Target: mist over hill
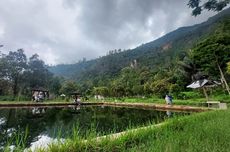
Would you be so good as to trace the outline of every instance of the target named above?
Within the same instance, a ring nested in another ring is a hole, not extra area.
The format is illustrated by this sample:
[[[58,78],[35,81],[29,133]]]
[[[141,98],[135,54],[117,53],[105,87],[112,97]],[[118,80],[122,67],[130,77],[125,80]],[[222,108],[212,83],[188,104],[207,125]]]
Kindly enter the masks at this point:
[[[84,60],[80,61],[75,64],[62,64],[54,66],[49,67],[49,70],[56,75],[60,76],[77,81],[82,82],[80,81],[92,80],[99,81],[100,79],[111,78],[116,77],[123,68],[130,66],[146,67],[153,71],[157,71],[161,67],[167,67],[171,65],[174,61],[183,57],[185,52],[187,51],[199,41],[205,38],[213,32],[216,28],[218,23],[222,20],[230,15],[230,8],[229,8],[210,18],[205,22],[191,26],[178,28],[178,29],[167,34],[158,39],[141,45],[133,49],[125,50],[118,49],[109,51],[107,55],[88,61]]]

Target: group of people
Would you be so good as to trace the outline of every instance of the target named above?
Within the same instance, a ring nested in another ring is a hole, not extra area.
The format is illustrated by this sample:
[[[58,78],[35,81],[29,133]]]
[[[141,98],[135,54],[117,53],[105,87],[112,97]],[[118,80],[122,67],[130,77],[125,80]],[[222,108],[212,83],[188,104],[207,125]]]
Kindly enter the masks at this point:
[[[43,92],[42,91],[38,92],[40,91],[36,91],[33,93],[32,100],[36,102],[40,102],[43,101],[45,96]]]
[[[77,96],[74,96],[74,103],[76,103],[78,105],[82,104],[81,103],[81,97],[79,95],[75,95]]]

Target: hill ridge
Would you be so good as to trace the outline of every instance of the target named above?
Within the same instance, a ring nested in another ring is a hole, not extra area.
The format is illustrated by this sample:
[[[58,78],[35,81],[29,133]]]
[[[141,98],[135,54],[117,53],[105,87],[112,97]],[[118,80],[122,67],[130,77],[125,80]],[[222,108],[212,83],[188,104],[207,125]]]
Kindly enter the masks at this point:
[[[173,31],[172,31],[157,39],[138,46],[136,48],[116,53],[111,54],[101,57],[87,61],[81,62],[74,64],[63,64],[50,67],[49,70],[56,75],[80,81],[94,77],[99,75],[106,76],[104,75],[110,76],[114,76],[118,74],[121,69],[130,65],[133,60],[137,60],[139,65],[153,68],[160,64],[168,58],[168,60],[172,60],[175,56],[183,52],[188,49],[195,44],[198,40],[203,38],[207,35],[212,32],[212,30],[218,22],[218,21],[222,19],[226,16],[230,16],[230,8],[228,8],[214,16],[209,18],[207,21],[195,25],[189,26],[181,27]],[[163,49],[163,47],[168,44],[170,44],[168,49]]]

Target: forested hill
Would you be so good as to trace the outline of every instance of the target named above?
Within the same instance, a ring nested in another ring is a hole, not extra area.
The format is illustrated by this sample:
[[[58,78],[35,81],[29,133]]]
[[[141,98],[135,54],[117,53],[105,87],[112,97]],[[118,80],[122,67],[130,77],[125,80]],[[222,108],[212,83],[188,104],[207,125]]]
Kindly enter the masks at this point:
[[[93,60],[87,61],[82,61],[78,63],[74,64],[65,64],[53,66],[48,69],[56,75],[61,76],[75,80],[82,81],[94,79],[95,82],[101,79],[109,79],[117,76],[122,69],[128,66],[133,65],[131,66],[145,67],[149,68],[153,71],[157,71],[159,67],[167,67],[171,65],[175,60],[183,56],[184,52],[188,50],[195,44],[202,39],[206,37],[214,31],[218,23],[226,17],[230,17],[230,7],[215,16],[211,17],[207,21],[200,24],[195,25],[191,26],[178,28],[177,30],[173,31],[158,39],[148,43],[141,45],[134,49],[126,50],[121,51],[120,49],[116,50],[109,51],[108,55]]]

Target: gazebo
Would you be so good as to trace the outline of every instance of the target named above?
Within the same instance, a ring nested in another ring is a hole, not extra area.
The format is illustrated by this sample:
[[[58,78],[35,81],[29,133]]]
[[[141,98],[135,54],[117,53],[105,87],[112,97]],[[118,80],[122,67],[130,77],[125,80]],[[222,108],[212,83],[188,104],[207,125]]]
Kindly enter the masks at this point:
[[[80,92],[76,91],[77,92],[72,92],[71,94],[74,100],[74,102],[80,104],[80,99],[82,96]]]
[[[40,102],[44,100],[49,98],[49,91],[45,89],[42,87],[36,87],[31,89],[32,95],[32,100],[38,102]]]
[[[195,89],[198,88],[202,88],[205,96],[208,102],[209,99],[206,89],[209,88],[217,86],[221,84],[220,82],[219,84],[219,82],[206,79],[202,79],[200,80],[194,81],[193,83],[187,86],[187,88],[191,88]]]

